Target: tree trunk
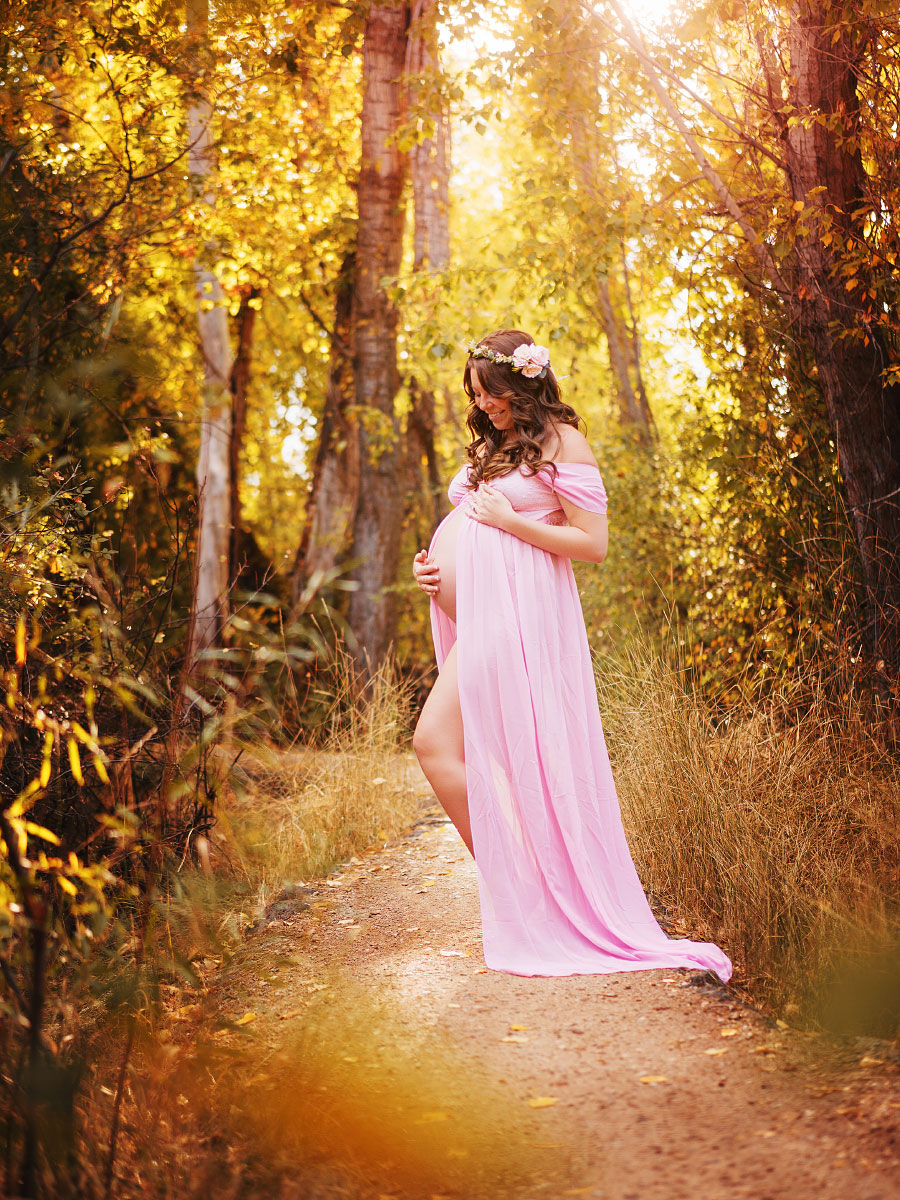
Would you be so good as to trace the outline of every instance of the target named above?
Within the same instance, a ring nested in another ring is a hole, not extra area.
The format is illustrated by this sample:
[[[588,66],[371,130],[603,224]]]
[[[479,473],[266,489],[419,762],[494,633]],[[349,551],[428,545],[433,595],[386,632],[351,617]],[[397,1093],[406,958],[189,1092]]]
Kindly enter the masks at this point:
[[[293,603],[297,603],[313,574],[332,572],[346,552],[357,509],[360,477],[360,433],[353,409],[355,399],[352,355],[353,337],[353,304],[355,285],[355,250],[345,256],[336,294],[334,326],[331,335],[330,366],[308,501],[306,519],[294,566],[292,589]]]
[[[230,390],[232,398],[232,422],[229,459],[230,469],[230,505],[231,527],[230,552],[230,581],[234,583],[241,572],[243,565],[241,547],[243,527],[239,490],[240,476],[240,457],[246,425],[246,404],[252,356],[253,340],[258,309],[257,301],[261,291],[256,287],[250,287],[243,290],[237,321],[237,348],[230,378]]]
[[[192,621],[187,658],[189,669],[201,652],[215,643],[227,610],[229,578],[230,504],[230,449],[232,416],[230,386],[232,363],[225,296],[214,268],[218,248],[209,241],[193,267],[200,344],[203,360],[203,405],[197,479],[199,511]],[[192,60],[192,91],[187,112],[188,164],[193,192],[209,210],[214,209],[216,159],[211,134],[212,107],[206,95],[202,74],[207,61],[208,0],[187,0],[188,52]]]
[[[436,101],[424,105],[423,118],[434,126],[434,135],[414,144],[410,157],[414,207],[413,270],[444,270],[449,262],[449,220],[450,126],[446,104],[439,94]],[[435,92],[439,67],[436,23],[438,8],[436,0],[414,0],[408,42],[406,72],[411,88],[416,86],[427,94]]]
[[[622,338],[622,331],[613,306],[608,277],[598,277],[597,286],[601,320],[606,337],[610,364],[615,381],[620,410],[620,420],[623,425],[635,429],[642,438],[650,431],[636,397],[629,373],[629,364]]]
[[[425,472],[424,485],[427,489],[430,501],[430,521],[435,527],[449,510],[441,467],[435,444],[436,409],[434,393],[428,388],[421,386],[416,377],[409,380],[410,410],[407,420],[407,431],[411,469],[410,491],[421,491],[423,484],[421,463],[425,461]]]
[[[407,4],[373,4],[367,17],[364,42],[361,166],[358,188],[358,237],[355,300],[355,385],[361,423],[360,499],[354,524],[353,555],[361,560],[355,574],[359,587],[351,596],[348,622],[357,642],[356,657],[363,670],[371,673],[386,656],[394,635],[395,601],[391,589],[396,580],[404,499],[401,483],[403,452],[394,404],[399,382],[396,354],[397,312],[381,283],[383,277],[397,275],[400,266],[404,215],[401,203],[406,173],[406,157],[392,140],[405,112],[404,66],[406,61],[409,14]]]
[[[443,271],[449,264],[449,200],[450,138],[449,117],[443,96],[438,95],[436,100],[424,106],[424,117],[434,125],[434,136],[414,145],[410,157],[413,197],[414,236],[413,241],[413,271]],[[436,526],[448,509],[440,463],[435,445],[436,403],[431,381],[420,373],[409,379],[410,410],[407,420],[407,446],[409,458],[409,495],[413,499],[424,490],[428,492],[430,521]],[[438,7],[435,0],[414,0],[407,54],[407,75],[411,93],[416,84],[427,93],[434,93],[439,66],[436,20]]]
[[[865,299],[870,281],[859,277],[857,286],[849,290],[832,247],[849,239],[862,241],[861,219],[854,214],[866,206],[863,169],[858,149],[859,102],[856,89],[857,71],[866,46],[864,24],[845,20],[842,10],[822,0],[799,0],[792,8],[790,32],[791,98],[796,115],[822,114],[827,120],[791,123],[786,133],[788,174],[794,199],[816,208],[818,220],[808,222],[809,234],[798,236],[795,246],[798,286],[793,299],[794,312],[813,351],[821,390],[836,439],[838,455],[861,561],[868,602],[867,640],[872,653],[897,667],[900,648],[900,389],[886,384],[883,373],[888,361],[879,327],[872,319],[878,308]],[[829,246],[823,245],[823,231],[830,227],[835,235]]]
[[[648,438],[654,436],[656,432],[655,422],[643,380],[640,332],[633,305],[628,267],[624,244],[620,243],[623,285],[628,311],[628,316],[625,322],[628,340],[630,364],[633,372],[635,397],[641,416],[642,421],[646,427]]]

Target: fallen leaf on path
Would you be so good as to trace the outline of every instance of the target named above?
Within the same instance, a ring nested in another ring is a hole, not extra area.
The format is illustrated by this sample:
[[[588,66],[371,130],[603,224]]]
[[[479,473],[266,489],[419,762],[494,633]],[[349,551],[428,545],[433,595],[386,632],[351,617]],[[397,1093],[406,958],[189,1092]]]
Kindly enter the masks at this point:
[[[502,1043],[524,1044],[528,1042],[529,1038],[520,1036],[511,1035],[505,1036],[500,1039]]]
[[[284,1020],[290,1020],[304,1015],[304,1010],[300,1008],[296,1008],[289,1011],[279,1014],[279,1019]]]
[[[373,786],[382,785],[388,782],[386,778],[382,777],[375,777],[371,782]]]
[[[883,1065],[885,1060],[876,1057],[865,1055],[859,1060],[861,1066],[866,1066]]]
[[[478,974],[487,973],[488,969],[484,967],[481,967],[476,969],[474,973]]]
[[[727,1048],[711,1048],[704,1051],[705,1054],[709,1056],[721,1056],[727,1053]]]
[[[456,950],[443,950],[443,949],[438,952],[443,956],[448,957],[464,957],[469,956],[468,952],[464,952]]]
[[[752,1053],[757,1054],[773,1054],[777,1052],[778,1047],[772,1045],[764,1044],[753,1048]]]
[[[244,1013],[241,1017],[235,1020],[233,1024],[237,1026],[245,1026],[257,1019],[257,1013],[250,1011]]]
[[[509,1029],[513,1032],[519,1032],[528,1030],[528,1026],[520,1024],[510,1024]]]
[[[640,1077],[639,1082],[643,1084],[656,1084],[668,1081],[666,1075],[647,1075]]]
[[[538,1109],[554,1106],[558,1102],[558,1098],[544,1097],[538,1097],[528,1100],[528,1104],[531,1108]]]
[[[727,1038],[735,1036],[740,1032],[738,1028],[724,1028],[720,1030],[720,1037]]]
[[[410,933],[419,931],[420,927],[416,926],[414,927],[408,927],[405,931]]]
[[[186,1020],[202,1015],[202,1007],[198,1004],[187,1004],[178,1008],[174,1014],[177,1021]]]

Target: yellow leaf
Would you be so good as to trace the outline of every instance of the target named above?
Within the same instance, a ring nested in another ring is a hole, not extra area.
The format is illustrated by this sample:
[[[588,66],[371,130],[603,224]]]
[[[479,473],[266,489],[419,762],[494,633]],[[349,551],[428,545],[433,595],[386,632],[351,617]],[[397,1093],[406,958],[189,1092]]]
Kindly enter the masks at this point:
[[[639,1082],[643,1084],[655,1084],[665,1082],[667,1081],[667,1077],[663,1075],[647,1075],[640,1077]]]
[[[58,847],[61,843],[59,838],[49,830],[30,821],[25,821],[25,827],[28,832]]]
[[[858,280],[855,278],[849,278],[845,285],[845,290],[852,291],[858,284]]]
[[[234,1025],[239,1026],[244,1026],[249,1024],[255,1020],[257,1015],[255,1012],[249,1011],[233,1022]]]
[[[558,1103],[558,1098],[544,1097],[537,1097],[529,1100],[528,1105],[532,1108],[539,1109],[553,1106]]]
[[[873,1056],[865,1055],[859,1060],[861,1065],[866,1066],[883,1065],[885,1060]]]
[[[20,616],[17,621],[15,642],[16,656],[16,662],[17,666],[23,666],[26,660],[26,629],[24,616]]]
[[[704,1051],[705,1054],[709,1056],[721,1056],[727,1053],[727,1048],[711,1048]]]
[[[509,1029],[514,1032],[519,1031],[526,1031],[530,1027],[520,1024],[510,1024]]]
[[[731,1027],[720,1029],[720,1036],[726,1038],[736,1036],[740,1032],[739,1029]]]
[[[77,890],[74,884],[64,876],[57,876],[57,883],[61,889],[70,895],[75,896],[77,895]]]
[[[69,737],[67,741],[68,755],[72,773],[77,783],[83,785],[84,780],[77,743],[73,737]]]
[[[799,200],[793,203],[793,210],[796,212],[801,212],[805,207],[805,203],[803,200]]]
[[[46,787],[50,780],[52,768],[51,759],[51,755],[53,744],[53,733],[47,732],[44,737],[44,742],[43,757],[39,777],[39,783],[41,787]]]
[[[109,783],[109,776],[106,770],[106,768],[101,758],[96,754],[92,756],[92,760],[96,773],[103,783]]]

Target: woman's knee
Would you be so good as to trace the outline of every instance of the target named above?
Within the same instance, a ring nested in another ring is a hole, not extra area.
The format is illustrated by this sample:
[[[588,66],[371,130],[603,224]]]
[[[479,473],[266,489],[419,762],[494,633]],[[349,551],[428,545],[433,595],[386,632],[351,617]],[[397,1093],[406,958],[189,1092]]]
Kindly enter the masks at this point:
[[[434,758],[438,752],[439,741],[436,723],[431,720],[429,714],[423,712],[416,725],[413,735],[413,749],[420,763]]]

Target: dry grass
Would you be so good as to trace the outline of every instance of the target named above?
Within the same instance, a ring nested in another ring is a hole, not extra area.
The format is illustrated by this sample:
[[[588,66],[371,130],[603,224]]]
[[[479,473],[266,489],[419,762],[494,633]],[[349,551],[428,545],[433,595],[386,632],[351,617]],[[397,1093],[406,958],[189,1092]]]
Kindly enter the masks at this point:
[[[223,803],[219,819],[218,847],[256,891],[256,904],[263,906],[287,885],[322,876],[363,849],[396,838],[420,813],[424,795],[431,796],[407,745],[411,690],[402,683],[390,662],[380,669],[364,696],[355,700],[351,667],[345,659],[340,668],[338,695],[318,746],[284,750],[255,743],[244,748],[230,779],[229,795]]]
[[[686,673],[640,644],[598,664],[600,692],[630,842],[646,886],[695,930],[720,941],[735,960],[738,985],[778,1010],[842,1032],[895,1036],[900,1028],[900,788],[900,765],[876,738],[851,698],[837,710],[808,674],[738,712],[717,716]]]

